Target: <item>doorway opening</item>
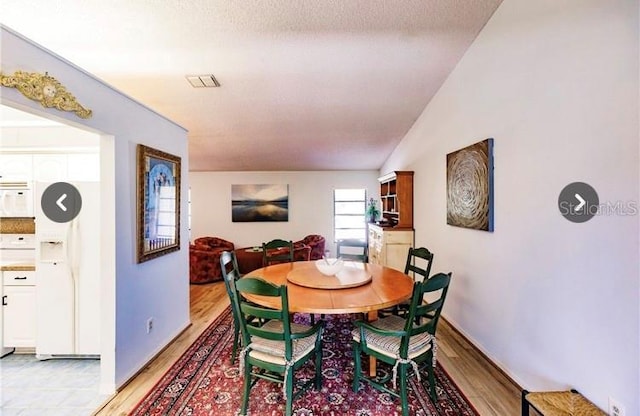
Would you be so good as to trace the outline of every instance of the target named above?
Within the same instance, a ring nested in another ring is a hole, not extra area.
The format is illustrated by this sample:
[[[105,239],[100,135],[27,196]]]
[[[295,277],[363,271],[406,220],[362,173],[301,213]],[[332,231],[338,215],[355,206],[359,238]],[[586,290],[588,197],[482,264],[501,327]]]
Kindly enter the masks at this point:
[[[25,108],[3,100],[0,106],[0,157],[4,163],[0,163],[0,175],[11,177],[24,177],[32,190],[33,218],[35,225],[35,249],[33,263],[36,275],[34,292],[56,290],[41,282],[50,283],[54,275],[68,288],[59,293],[66,300],[59,303],[43,301],[44,296],[35,296],[34,312],[36,329],[33,341],[26,341],[11,355],[4,356],[0,364],[16,361],[25,373],[33,370],[50,380],[83,379],[85,388],[91,386],[79,396],[77,386],[69,384],[70,396],[65,398],[59,383],[50,402],[54,406],[89,408],[93,410],[114,392],[115,357],[108,345],[114,345],[115,333],[112,316],[115,306],[115,229],[113,184],[115,179],[114,172],[113,137],[88,130],[84,127],[56,117],[49,112]],[[78,184],[78,189],[87,189],[82,208],[73,228],[70,224],[58,226],[43,215],[39,198],[47,185],[61,182]],[[55,240],[67,246],[62,254],[67,264],[59,268],[70,272],[61,274],[42,255],[42,247],[54,247]],[[20,400],[11,401],[3,391],[6,406],[23,406],[38,402],[41,410],[42,400],[28,400],[28,393],[23,385],[19,390]],[[6,369],[13,366],[3,366],[2,379],[3,388],[12,385],[11,375]],[[34,386],[33,394],[41,398],[46,391],[46,386]],[[86,374],[81,377],[69,376],[73,369]],[[98,249],[94,254],[81,248],[87,245]],[[2,347],[12,348],[1,335]],[[37,358],[55,358],[50,360],[41,360]],[[80,257],[72,259],[71,253]],[[3,321],[2,332],[7,327]]]

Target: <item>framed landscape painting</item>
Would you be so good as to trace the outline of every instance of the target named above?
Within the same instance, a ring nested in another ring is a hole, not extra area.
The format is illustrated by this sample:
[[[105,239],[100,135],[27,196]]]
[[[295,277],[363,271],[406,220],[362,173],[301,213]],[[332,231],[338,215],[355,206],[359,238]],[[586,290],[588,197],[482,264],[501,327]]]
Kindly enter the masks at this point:
[[[251,185],[242,184],[244,185],[232,185],[232,222],[266,222],[279,221],[284,222],[288,221],[288,185],[277,184]]]
[[[447,224],[467,228],[486,231],[493,231],[494,225],[493,199],[494,195],[493,184],[493,139],[489,138],[454,152],[447,154]]]

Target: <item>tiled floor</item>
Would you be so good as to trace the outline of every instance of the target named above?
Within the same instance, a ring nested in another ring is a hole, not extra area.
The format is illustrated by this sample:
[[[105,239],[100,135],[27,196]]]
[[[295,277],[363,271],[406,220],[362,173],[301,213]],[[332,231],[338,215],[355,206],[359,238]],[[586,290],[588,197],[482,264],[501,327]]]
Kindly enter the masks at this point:
[[[99,394],[99,387],[100,361],[93,359],[59,359],[43,361],[37,360],[34,355],[22,354],[12,354],[0,359],[0,415],[5,416],[36,416],[89,416],[109,397]]]

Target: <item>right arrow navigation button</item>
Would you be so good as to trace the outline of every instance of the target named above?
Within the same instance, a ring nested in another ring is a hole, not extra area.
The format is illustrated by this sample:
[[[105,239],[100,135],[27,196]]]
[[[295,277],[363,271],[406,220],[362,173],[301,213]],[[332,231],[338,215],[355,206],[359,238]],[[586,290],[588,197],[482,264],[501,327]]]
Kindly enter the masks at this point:
[[[558,207],[562,216],[571,222],[578,223],[586,222],[598,214],[599,208],[599,198],[597,193],[594,188],[587,184],[582,182],[575,182],[566,186],[561,192],[558,198]]]
[[[576,192],[575,197],[579,202],[579,203],[575,208],[575,210],[576,212],[581,210],[585,205],[586,201],[580,196],[581,195],[577,193]]]

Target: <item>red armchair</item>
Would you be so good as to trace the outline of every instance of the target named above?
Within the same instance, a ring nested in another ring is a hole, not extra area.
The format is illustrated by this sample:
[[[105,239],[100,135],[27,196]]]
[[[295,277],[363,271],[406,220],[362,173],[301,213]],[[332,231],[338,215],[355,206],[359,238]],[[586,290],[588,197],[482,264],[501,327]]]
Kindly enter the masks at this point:
[[[221,271],[220,260],[220,256],[223,251],[234,251],[234,243],[215,237],[201,237],[194,240],[194,243],[190,245],[190,250],[189,254],[190,260],[190,283],[195,284],[200,284],[223,280]]]
[[[314,260],[322,259],[324,255],[325,247],[325,238],[320,235],[309,235],[299,241],[294,243],[294,248],[298,244],[308,245],[311,249],[309,259]]]
[[[304,244],[299,244],[298,242],[294,242],[293,246],[294,248],[294,261],[306,261],[310,260],[310,255],[311,251],[310,247]]]

